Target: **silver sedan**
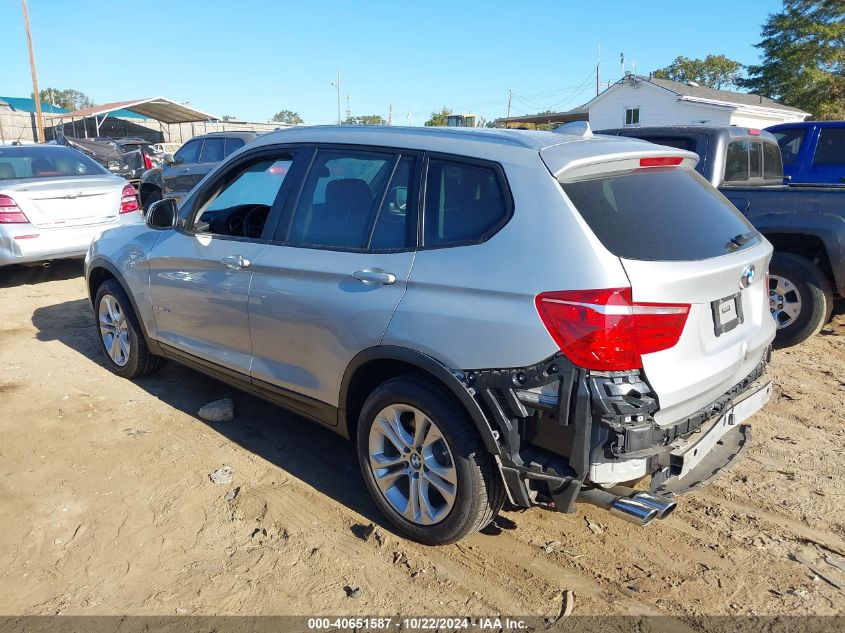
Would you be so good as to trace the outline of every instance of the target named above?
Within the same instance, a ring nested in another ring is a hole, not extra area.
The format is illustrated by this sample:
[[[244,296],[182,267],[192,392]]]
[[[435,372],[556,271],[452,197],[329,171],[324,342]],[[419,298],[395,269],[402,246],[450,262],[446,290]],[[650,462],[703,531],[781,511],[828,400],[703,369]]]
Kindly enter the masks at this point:
[[[110,174],[97,163],[75,149],[50,145],[29,145],[25,146],[0,146],[0,266],[18,263],[27,263],[84,256],[92,240],[109,227],[143,222],[134,188],[125,180]]]

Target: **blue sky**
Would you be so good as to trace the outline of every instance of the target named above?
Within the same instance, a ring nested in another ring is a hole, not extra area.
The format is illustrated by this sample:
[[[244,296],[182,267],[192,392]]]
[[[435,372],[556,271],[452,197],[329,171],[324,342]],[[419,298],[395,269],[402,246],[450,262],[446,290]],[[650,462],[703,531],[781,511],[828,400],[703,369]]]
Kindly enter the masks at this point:
[[[600,46],[602,81],[620,78],[619,53],[625,52],[626,68],[644,74],[670,63],[678,54],[696,58],[719,52],[746,64],[759,60],[755,44],[767,15],[780,9],[780,0],[710,0],[707,4],[674,1],[622,2],[598,0],[577,3],[547,0],[419,3],[394,1],[342,2],[311,0],[307,2],[150,0],[131,2],[95,0],[28,0],[40,86],[82,90],[99,103],[159,95],[190,104],[207,112],[264,122],[280,109],[296,110],[309,123],[333,123],[336,118],[336,91],[331,85],[340,66],[344,117],[348,92],[352,115],[379,114],[386,117],[392,103],[395,124],[421,125],[432,111],[444,105],[491,119],[506,115],[508,90],[513,89],[512,115],[545,109],[566,110],[586,101],[595,94],[595,66]],[[0,95],[28,96],[32,88],[19,0],[0,0]]]

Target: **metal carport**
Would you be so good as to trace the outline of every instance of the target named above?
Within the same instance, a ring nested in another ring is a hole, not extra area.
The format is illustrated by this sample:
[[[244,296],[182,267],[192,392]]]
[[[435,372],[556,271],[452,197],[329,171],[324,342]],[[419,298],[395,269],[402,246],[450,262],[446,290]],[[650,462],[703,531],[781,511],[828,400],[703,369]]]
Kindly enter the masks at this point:
[[[52,119],[61,119],[70,118],[72,122],[77,118],[94,118],[98,137],[102,124],[110,114],[122,110],[126,110],[168,125],[175,123],[189,123],[203,121],[219,121],[220,117],[199,110],[160,96],[143,99],[117,102],[93,106],[70,112],[48,115]]]

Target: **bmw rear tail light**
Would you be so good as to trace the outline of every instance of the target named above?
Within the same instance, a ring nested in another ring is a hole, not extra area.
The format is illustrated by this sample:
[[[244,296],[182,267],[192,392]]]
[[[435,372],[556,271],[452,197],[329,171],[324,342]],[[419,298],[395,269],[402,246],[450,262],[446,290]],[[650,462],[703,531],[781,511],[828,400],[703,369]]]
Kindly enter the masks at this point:
[[[607,289],[551,292],[542,293],[535,298],[535,304],[542,321],[552,338],[570,361],[583,368],[600,371],[620,371],[643,368],[642,355],[668,349],[676,345],[683,331],[690,308],[690,304],[634,303],[630,287]]]
[[[120,208],[120,213],[122,214],[140,210],[134,187],[131,185],[127,185],[122,189]]]
[[[15,201],[10,197],[6,195],[0,194],[0,224],[25,224],[29,223],[28,219],[20,209]]]

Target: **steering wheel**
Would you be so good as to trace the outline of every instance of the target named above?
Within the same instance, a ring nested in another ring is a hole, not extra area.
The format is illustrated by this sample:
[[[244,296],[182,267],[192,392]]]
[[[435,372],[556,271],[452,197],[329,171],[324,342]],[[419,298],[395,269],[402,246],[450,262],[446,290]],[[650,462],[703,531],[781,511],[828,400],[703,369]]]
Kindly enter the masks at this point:
[[[226,228],[229,235],[245,235],[245,226],[244,217],[239,213],[235,213],[226,219]]]
[[[243,219],[243,236],[249,238],[255,239],[260,238],[266,221],[266,217],[268,210],[265,205],[255,205],[251,210],[247,212]]]

